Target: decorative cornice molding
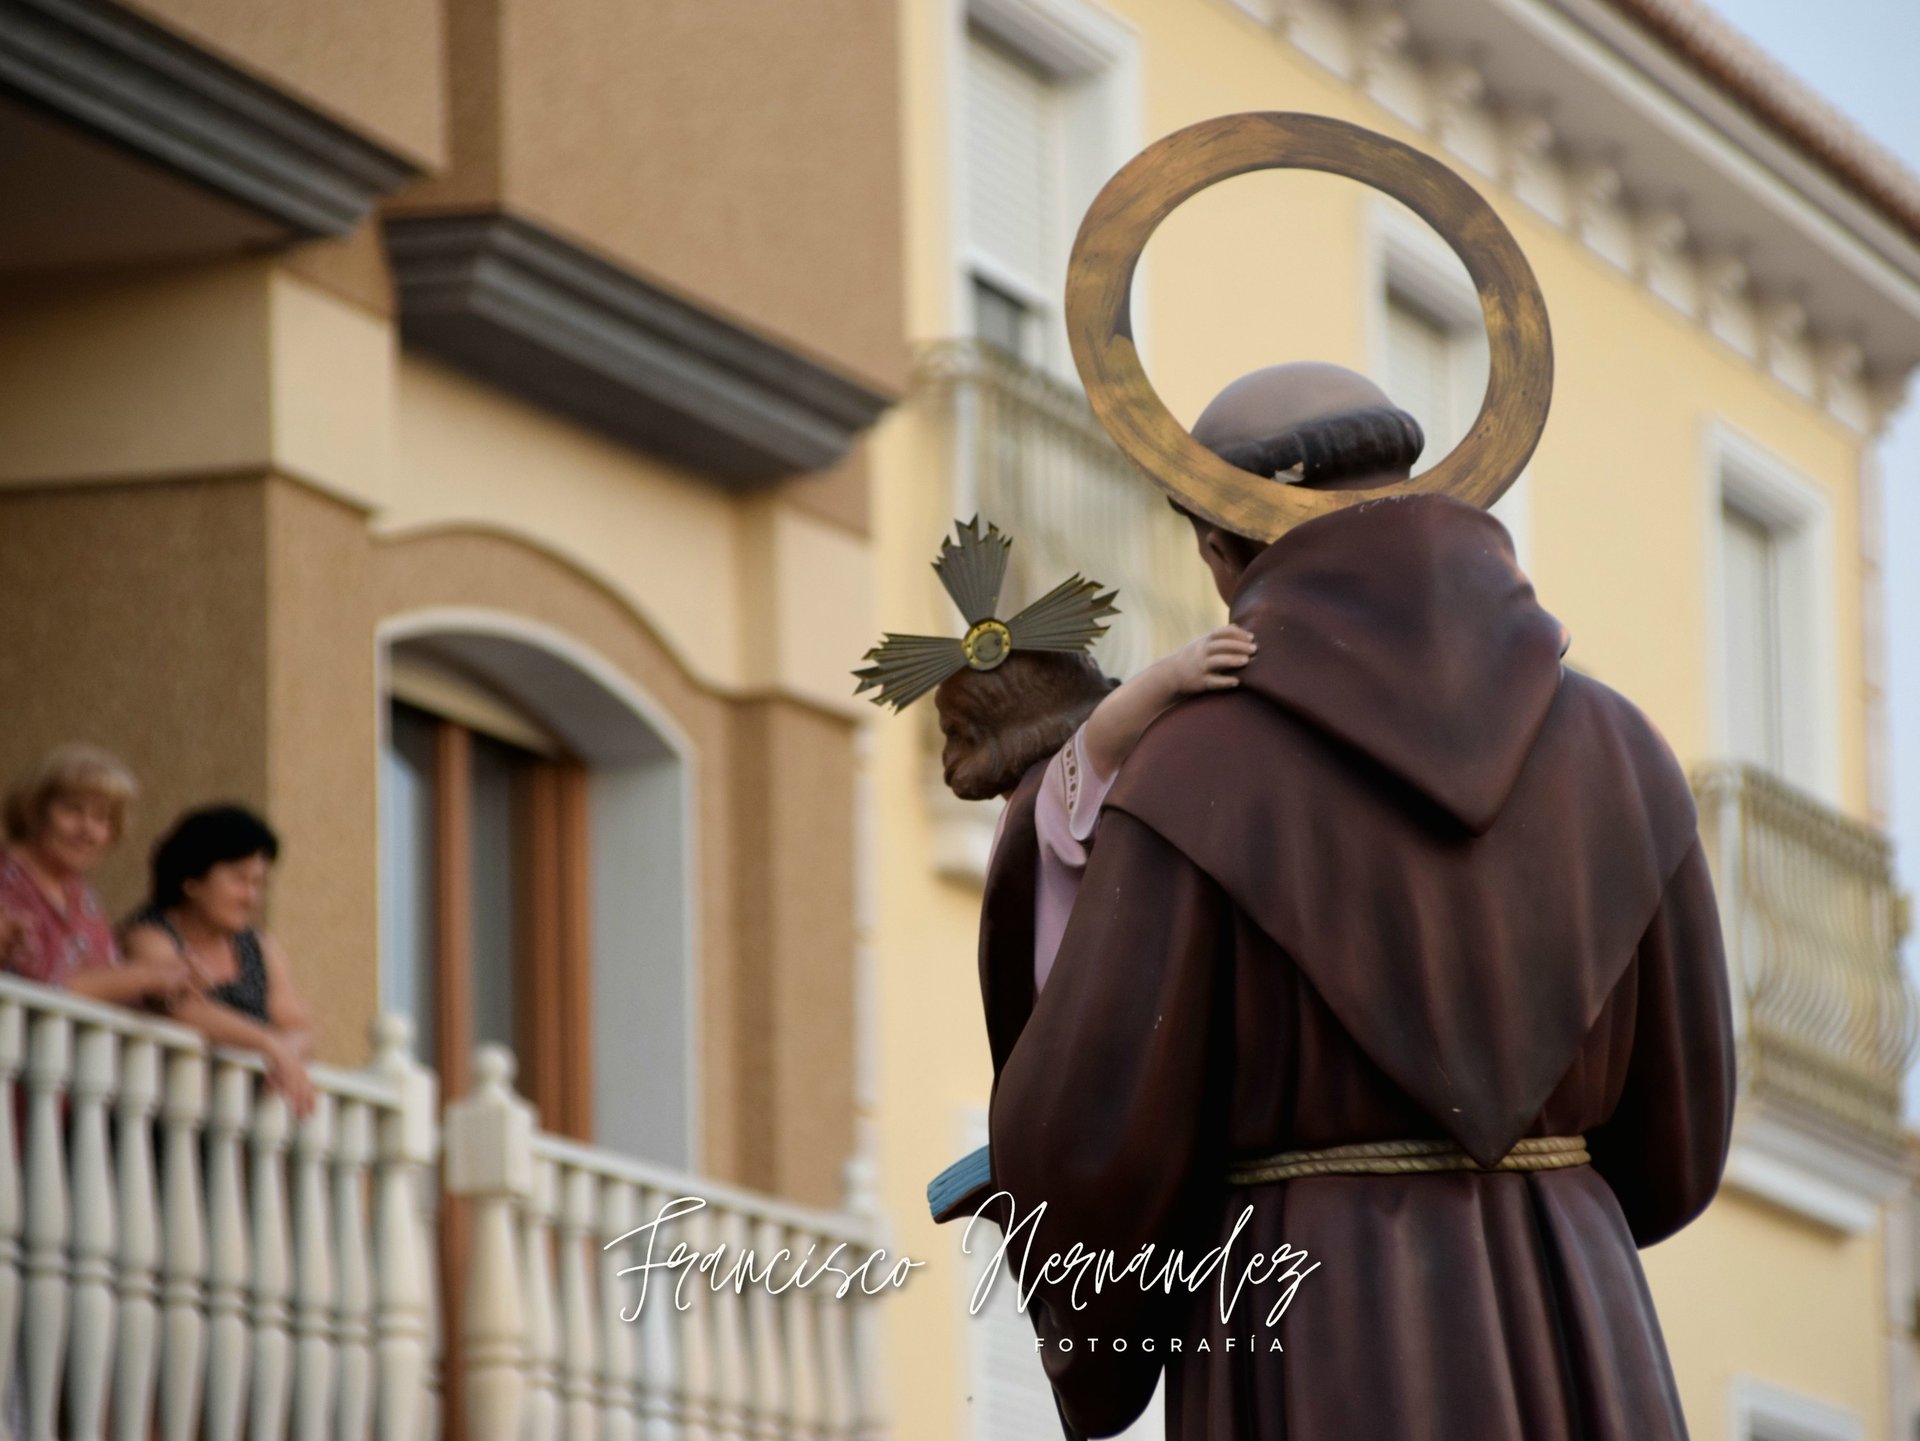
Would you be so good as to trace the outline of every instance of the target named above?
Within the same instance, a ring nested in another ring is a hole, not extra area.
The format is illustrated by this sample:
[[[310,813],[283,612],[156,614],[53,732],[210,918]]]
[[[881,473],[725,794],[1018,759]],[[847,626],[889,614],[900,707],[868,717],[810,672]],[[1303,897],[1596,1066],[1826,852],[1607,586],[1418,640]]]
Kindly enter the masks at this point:
[[[1819,398],[1834,413],[1850,425],[1864,429],[1874,424],[1874,398],[1868,383],[1863,350],[1858,341],[1845,337],[1827,337],[1814,343],[1814,366]],[[1898,407],[1900,400],[1897,396],[1884,412],[1889,414]]]
[[[836,463],[894,397],[840,375],[808,357],[688,302],[526,220],[496,212],[390,217],[384,226],[398,295],[401,334],[407,343],[500,387],[565,413],[623,441],[736,484],[749,486]]]
[[[1432,131],[1442,145],[1456,149],[1462,141],[1461,131],[1464,124],[1473,117],[1486,92],[1485,77],[1476,66],[1461,58],[1450,58],[1436,63],[1430,72]]]
[[[1624,179],[1618,167],[1607,160],[1590,158],[1575,164],[1569,176],[1569,187],[1573,202],[1572,217],[1575,230],[1586,239],[1615,207],[1623,195]]]
[[[1817,399],[1807,307],[1797,297],[1773,294],[1758,301],[1759,339],[1762,364],[1779,380],[1803,396]]]
[[[1683,214],[1699,204],[1641,149],[1624,156],[1605,149],[1610,137],[1566,130],[1523,76],[1514,76],[1507,90],[1476,47],[1444,32],[1430,8],[1414,18],[1377,0],[1265,0],[1241,7],[1261,14],[1304,55],[1342,77],[1398,118],[1420,115],[1419,127],[1447,154],[1497,181],[1517,199],[1769,373],[1855,431],[1873,435],[1885,422],[1907,382],[1898,339],[1866,317],[1822,313],[1804,274],[1770,261],[1758,275],[1746,254],[1761,230],[1729,233],[1718,210],[1699,243]],[[1540,0],[1551,9],[1614,0]],[[1799,315],[1778,309],[1779,296],[1792,296]],[[1830,251],[1837,265],[1855,264],[1843,248]],[[1837,371],[1825,357],[1837,354],[1850,357]],[[1419,104],[1409,104],[1408,87],[1425,92]]]
[[[1688,237],[1688,229],[1684,216],[1674,209],[1660,209],[1642,213],[1638,228],[1641,243],[1639,257],[1638,274],[1644,279],[1661,263],[1683,259]]]
[[[366,218],[380,197],[418,176],[420,167],[298,100],[123,8],[103,0],[0,0],[0,84],[69,120],[309,236],[344,235]]]
[[[1504,115],[1501,125],[1505,146],[1502,178],[1510,187],[1523,177],[1529,168],[1539,164],[1551,153],[1555,138],[1554,126],[1547,116],[1537,111],[1515,110]]]
[[[1404,56],[1413,30],[1405,12],[1374,3],[1355,13],[1355,78],[1364,88],[1381,79],[1389,62]]]

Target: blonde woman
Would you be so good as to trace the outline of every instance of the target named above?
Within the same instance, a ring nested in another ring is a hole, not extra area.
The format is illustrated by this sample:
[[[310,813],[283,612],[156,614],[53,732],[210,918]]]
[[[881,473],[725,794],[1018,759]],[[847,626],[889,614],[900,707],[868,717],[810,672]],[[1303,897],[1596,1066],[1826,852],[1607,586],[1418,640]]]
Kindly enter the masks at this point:
[[[87,877],[123,834],[127,810],[138,790],[130,770],[113,755],[96,747],[77,743],[58,746],[17,779],[6,796],[4,811],[5,847],[0,849],[0,968],[34,981],[57,986],[94,999],[127,1004],[156,1003],[166,1007],[185,995],[196,979],[188,963],[176,955],[122,965],[109,921]]]

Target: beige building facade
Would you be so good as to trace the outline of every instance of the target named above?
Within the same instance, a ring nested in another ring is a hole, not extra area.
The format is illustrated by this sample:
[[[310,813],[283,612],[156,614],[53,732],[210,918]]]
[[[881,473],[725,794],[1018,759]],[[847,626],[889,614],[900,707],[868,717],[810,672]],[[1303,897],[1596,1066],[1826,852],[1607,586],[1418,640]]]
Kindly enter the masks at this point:
[[[753,17],[704,4],[193,4],[22,5],[0,22],[0,141],[8,182],[0,235],[0,585],[9,622],[0,650],[0,770],[13,774],[54,742],[86,737],[125,756],[145,787],[135,824],[101,881],[116,912],[140,897],[146,844],[186,804],[228,797],[262,808],[287,839],[271,916],[321,1010],[323,1058],[357,1062],[377,1012],[409,1011],[453,1096],[478,1041],[514,1044],[546,1117],[659,1159],[808,1200],[836,1203],[853,1143],[853,710],[844,663],[865,644],[871,571],[869,427],[903,389],[896,15],[862,3]]]

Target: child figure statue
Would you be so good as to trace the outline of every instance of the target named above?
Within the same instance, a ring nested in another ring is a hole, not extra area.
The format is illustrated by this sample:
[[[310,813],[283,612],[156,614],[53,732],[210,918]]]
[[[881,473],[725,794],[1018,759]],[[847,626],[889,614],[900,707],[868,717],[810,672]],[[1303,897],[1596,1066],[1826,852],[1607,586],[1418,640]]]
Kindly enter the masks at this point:
[[[1085,650],[1105,629],[1115,595],[1076,575],[1005,625],[992,618],[1012,541],[991,524],[982,535],[978,517],[957,527],[933,567],[971,625],[966,640],[890,635],[870,653],[855,694],[878,688],[875,702],[900,709],[932,687],[943,740],[943,780],[958,798],[971,801],[1011,796],[1042,763],[1032,815],[1039,855],[1035,918],[1034,989],[1043,988],[1074,901],[1105,794],[1149,723],[1183,697],[1231,687],[1258,647],[1250,631],[1231,623],[1218,627],[1121,682],[1104,675]],[[993,845],[997,853],[1010,811],[1003,809]],[[1054,631],[1040,631],[1034,613],[1049,617]],[[976,664],[976,652],[993,663]]]
[[[1104,797],[1150,723],[1184,697],[1233,688],[1258,647],[1251,631],[1223,624],[1121,682],[1105,675],[1086,652],[1114,613],[1113,594],[1076,575],[1005,624],[993,617],[1012,541],[990,524],[983,535],[977,517],[944,543],[933,568],[970,625],[965,639],[892,635],[869,653],[855,694],[877,688],[876,702],[898,710],[932,689],[943,740],[943,780],[961,800],[1014,799],[1001,813],[991,852],[999,860],[1010,824],[1018,833],[1010,849],[1033,859],[1017,868],[1032,878],[1032,989],[1017,1000],[1022,1014],[1046,983],[1080,887]],[[929,1187],[929,1204],[938,1221],[963,1214],[985,1197],[991,1175],[986,1147],[948,1167]],[[984,966],[981,979],[991,1017],[997,983]]]
[[[943,737],[943,776],[952,792],[966,801],[1011,795],[1030,770],[1044,761],[1033,811],[1040,869],[1036,899],[1034,977],[1036,993],[1044,986],[1084,872],[1104,797],[1149,723],[1184,697],[1231,688],[1258,647],[1249,631],[1230,623],[1216,628],[1117,684],[1085,656],[1017,655],[993,672],[963,671],[943,682],[934,695]],[[996,852],[1010,812],[1003,809],[994,839]],[[1064,744],[1056,740],[1061,730],[1070,730]]]

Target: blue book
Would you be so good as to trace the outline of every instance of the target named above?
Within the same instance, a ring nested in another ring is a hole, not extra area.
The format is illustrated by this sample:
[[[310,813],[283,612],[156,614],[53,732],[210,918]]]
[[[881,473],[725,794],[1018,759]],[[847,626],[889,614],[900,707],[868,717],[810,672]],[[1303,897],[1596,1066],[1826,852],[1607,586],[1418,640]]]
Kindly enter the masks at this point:
[[[992,1180],[988,1147],[982,1146],[953,1163],[937,1175],[926,1188],[932,1218],[939,1224],[959,1216],[973,1214],[992,1191]]]

